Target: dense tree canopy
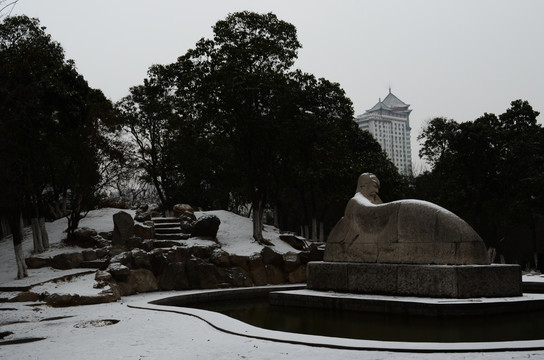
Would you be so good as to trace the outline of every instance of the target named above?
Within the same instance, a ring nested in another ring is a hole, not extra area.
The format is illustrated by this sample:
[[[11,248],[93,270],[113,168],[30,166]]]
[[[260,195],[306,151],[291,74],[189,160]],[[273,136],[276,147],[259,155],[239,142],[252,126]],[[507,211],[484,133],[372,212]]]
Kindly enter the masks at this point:
[[[344,204],[353,193],[358,175],[364,171],[381,172],[383,178],[391,179],[390,183],[400,182],[396,170],[370,135],[359,130],[353,121],[352,104],[338,84],[292,69],[300,45],[293,25],[278,19],[275,15],[240,12],[231,15],[214,25],[214,39],[203,39],[173,64],[152,66],[144,85],[132,88],[131,94],[117,105],[140,146],[139,151],[148,175],[164,194],[163,203],[166,207],[180,201],[195,202],[201,206],[233,209],[242,204],[251,204],[254,222],[254,238],[262,242],[261,221],[263,211],[268,207],[275,209],[285,227],[294,228],[312,219],[339,218],[338,202]],[[152,137],[159,128],[164,131]],[[155,165],[164,172],[155,171]]]
[[[39,213],[43,216],[45,204],[63,203],[66,210],[56,215],[69,215],[69,231],[77,228],[81,211],[88,210],[106,178],[113,175],[112,166],[108,161],[120,157],[120,152],[114,149],[115,142],[105,138],[112,128],[108,126],[114,108],[99,90],[92,89],[77,71],[73,62],[65,59],[62,47],[47,34],[37,19],[31,19],[25,16],[5,17],[0,26],[0,145],[0,181],[4,184],[1,191],[0,202],[3,212],[11,214],[15,217],[23,210],[30,212],[30,217]]]
[[[537,122],[538,112],[533,110],[527,101],[517,100],[512,102],[510,108],[500,115],[486,114],[472,122],[459,123],[443,118],[435,118],[428,125],[419,138],[423,143],[420,155],[430,163],[432,170],[419,177],[416,182],[419,195],[452,210],[472,224],[489,246],[497,247],[501,239],[510,231],[521,224],[531,224],[534,215],[544,210],[544,130]]]

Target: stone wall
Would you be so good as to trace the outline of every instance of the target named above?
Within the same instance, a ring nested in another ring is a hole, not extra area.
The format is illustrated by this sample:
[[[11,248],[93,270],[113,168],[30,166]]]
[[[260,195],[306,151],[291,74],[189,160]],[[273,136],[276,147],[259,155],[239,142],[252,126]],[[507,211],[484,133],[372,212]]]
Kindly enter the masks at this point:
[[[86,249],[80,252],[63,253],[52,257],[32,257],[25,259],[29,268],[50,267],[59,269],[82,268],[98,268],[96,279],[99,287],[107,284],[112,285],[121,296],[144,292],[165,290],[207,289],[256,286],[272,284],[290,284],[306,282],[306,267],[309,261],[321,261],[324,253],[314,246],[308,251],[280,254],[268,247],[264,247],[261,252],[248,256],[242,256],[225,252],[217,246],[195,246],[189,247],[176,245],[164,248],[156,248],[153,241],[133,241],[139,247],[125,251],[111,246],[102,248]]]
[[[322,260],[322,254],[315,248],[307,252],[279,254],[270,248],[266,247],[259,253],[248,256],[230,254],[218,248],[200,246],[186,247],[176,246],[168,249],[154,249],[148,252],[140,249],[124,252],[112,258],[106,271],[111,273],[113,279],[119,288],[121,295],[129,295],[138,292],[165,290],[208,289],[296,283],[304,283],[306,279],[306,266],[309,261]]]

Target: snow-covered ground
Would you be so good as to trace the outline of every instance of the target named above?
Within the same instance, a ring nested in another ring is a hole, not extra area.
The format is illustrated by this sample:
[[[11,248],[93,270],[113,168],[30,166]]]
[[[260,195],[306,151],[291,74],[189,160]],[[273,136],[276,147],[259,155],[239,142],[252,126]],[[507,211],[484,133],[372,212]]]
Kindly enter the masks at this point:
[[[389,359],[393,360],[408,359],[450,360],[465,359],[544,359],[544,351],[431,353],[348,350],[284,343],[245,337],[223,332],[196,317],[172,312],[143,310],[136,307],[153,300],[184,293],[180,292],[156,292],[125,297],[114,303],[63,308],[48,307],[38,303],[0,303],[0,333],[7,332],[14,333],[0,340],[0,359],[259,359]],[[0,239],[0,287],[44,283],[32,289],[37,292],[91,294],[100,291],[92,288],[95,277],[91,274],[74,277],[71,281],[51,282],[46,281],[73,272],[48,269],[29,269],[29,279],[15,280],[16,269],[11,238]],[[222,222],[217,236],[223,248],[232,253],[249,254],[260,251],[260,246],[251,241],[251,224],[248,219],[224,212],[216,212]],[[100,231],[109,231],[113,229],[112,216],[118,209],[103,209],[90,213],[80,224]],[[62,220],[47,224],[52,246],[47,256],[66,250],[61,243],[66,222]],[[277,239],[277,232],[272,228],[266,228],[265,237],[273,242],[278,253],[288,251],[289,247]],[[1,344],[6,341],[23,338],[45,338],[39,341],[17,344]],[[28,233],[25,242],[26,255],[30,255],[32,240]],[[543,278],[536,274],[531,276],[530,281],[539,281]],[[11,297],[10,293],[0,292],[0,297]],[[292,333],[289,338],[297,340],[300,336]],[[233,326],[231,321],[225,321],[225,328]]]

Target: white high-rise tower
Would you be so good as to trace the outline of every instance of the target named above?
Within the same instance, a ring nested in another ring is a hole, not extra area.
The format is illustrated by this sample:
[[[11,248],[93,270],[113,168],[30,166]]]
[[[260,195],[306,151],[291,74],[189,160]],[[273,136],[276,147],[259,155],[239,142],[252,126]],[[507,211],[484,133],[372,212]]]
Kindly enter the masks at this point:
[[[408,175],[412,175],[412,170],[410,132],[409,116],[411,112],[410,105],[406,104],[391,93],[391,89],[389,89],[389,94],[382,100],[380,99],[376,105],[363,114],[356,117],[355,121],[362,130],[366,130],[370,132],[378,142],[398,169],[401,174]]]

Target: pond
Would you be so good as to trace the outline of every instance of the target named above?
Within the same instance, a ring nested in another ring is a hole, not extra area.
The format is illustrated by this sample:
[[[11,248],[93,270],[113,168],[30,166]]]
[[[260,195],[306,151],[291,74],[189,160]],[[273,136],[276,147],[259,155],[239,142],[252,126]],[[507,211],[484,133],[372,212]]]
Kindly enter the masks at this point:
[[[370,340],[413,342],[488,342],[544,339],[544,311],[478,316],[444,317],[432,317],[326,309],[320,309],[291,306],[270,305],[267,297],[260,298],[204,302],[197,304],[184,304],[179,306],[195,308],[218,312],[251,325],[266,329],[303,334]]]

